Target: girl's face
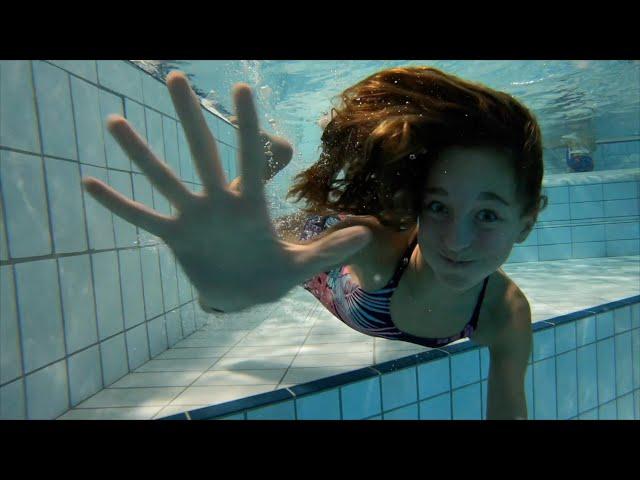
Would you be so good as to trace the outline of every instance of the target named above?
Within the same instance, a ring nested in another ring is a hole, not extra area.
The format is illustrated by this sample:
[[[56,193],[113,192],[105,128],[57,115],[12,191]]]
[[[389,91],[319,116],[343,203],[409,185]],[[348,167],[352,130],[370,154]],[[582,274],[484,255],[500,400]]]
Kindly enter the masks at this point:
[[[516,188],[512,163],[506,153],[487,147],[453,147],[442,151],[434,165],[426,185],[422,212],[419,218],[418,242],[423,259],[431,267],[439,281],[460,292],[469,289],[497,270],[507,259],[514,244],[523,242],[534,224],[531,217],[520,217],[521,207],[516,198]]]

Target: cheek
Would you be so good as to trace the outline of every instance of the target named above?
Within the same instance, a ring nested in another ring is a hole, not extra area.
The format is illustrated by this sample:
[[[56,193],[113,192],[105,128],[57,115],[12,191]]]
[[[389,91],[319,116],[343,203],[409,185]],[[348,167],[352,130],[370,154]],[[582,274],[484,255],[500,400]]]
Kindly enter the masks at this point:
[[[495,230],[479,232],[474,243],[474,250],[480,250],[486,253],[488,257],[501,257],[510,252],[513,245],[513,243],[508,233],[503,230],[497,229]]]

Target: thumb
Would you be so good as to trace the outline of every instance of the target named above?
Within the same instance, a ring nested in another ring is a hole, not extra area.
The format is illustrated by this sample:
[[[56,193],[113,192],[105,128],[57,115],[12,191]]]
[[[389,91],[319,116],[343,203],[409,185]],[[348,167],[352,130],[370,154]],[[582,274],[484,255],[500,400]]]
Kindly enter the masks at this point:
[[[333,267],[342,263],[346,264],[353,255],[361,250],[370,243],[373,237],[372,233],[367,227],[361,226],[356,226],[338,230],[307,246],[300,259],[301,275],[305,281],[322,271],[326,271]]]

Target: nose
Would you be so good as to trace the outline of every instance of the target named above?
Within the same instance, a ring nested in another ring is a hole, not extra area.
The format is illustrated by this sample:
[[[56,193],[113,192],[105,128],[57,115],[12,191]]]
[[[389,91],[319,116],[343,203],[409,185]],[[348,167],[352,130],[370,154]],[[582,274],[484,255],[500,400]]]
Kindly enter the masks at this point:
[[[459,221],[461,222],[449,222],[443,232],[442,241],[445,251],[444,253],[458,254],[465,251],[472,245],[473,237],[472,226],[465,222]]]

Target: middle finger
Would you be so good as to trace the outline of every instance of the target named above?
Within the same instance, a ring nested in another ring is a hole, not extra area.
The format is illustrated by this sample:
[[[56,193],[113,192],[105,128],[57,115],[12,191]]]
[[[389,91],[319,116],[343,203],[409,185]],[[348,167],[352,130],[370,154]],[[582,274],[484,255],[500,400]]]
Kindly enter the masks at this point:
[[[193,158],[198,174],[202,181],[205,192],[213,195],[223,189],[226,184],[225,175],[220,162],[215,140],[206,123],[199,101],[190,86],[185,76],[179,72],[171,72],[167,77],[166,81],[177,113],[181,121]]]

